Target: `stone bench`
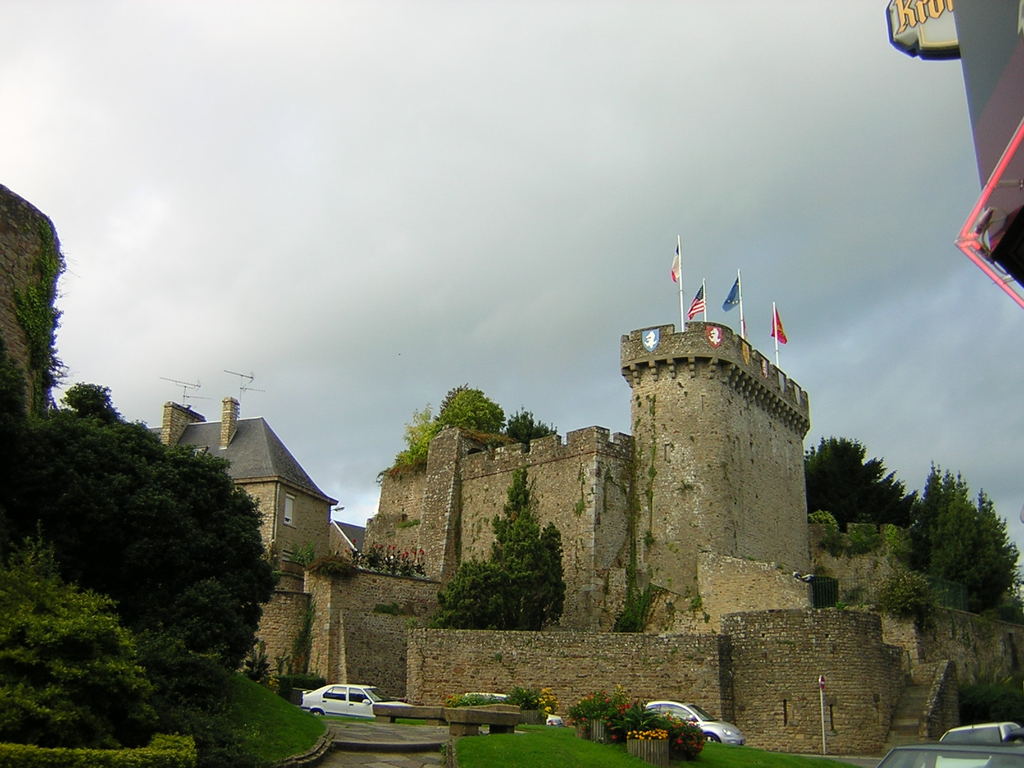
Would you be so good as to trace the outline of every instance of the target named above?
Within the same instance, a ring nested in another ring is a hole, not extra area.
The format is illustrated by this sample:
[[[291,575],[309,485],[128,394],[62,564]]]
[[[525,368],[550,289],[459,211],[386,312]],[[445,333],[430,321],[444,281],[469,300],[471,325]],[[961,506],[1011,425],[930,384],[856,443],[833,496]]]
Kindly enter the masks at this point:
[[[445,708],[444,715],[449,725],[449,733],[453,736],[467,736],[478,735],[480,725],[487,725],[489,734],[508,733],[514,732],[516,726],[520,721],[520,711],[519,706],[500,704],[473,707]]]
[[[444,708],[440,706],[423,706],[388,704],[373,704],[373,712],[376,722],[386,722],[395,723],[398,718],[411,719],[421,719],[432,725],[442,726],[447,724]]]

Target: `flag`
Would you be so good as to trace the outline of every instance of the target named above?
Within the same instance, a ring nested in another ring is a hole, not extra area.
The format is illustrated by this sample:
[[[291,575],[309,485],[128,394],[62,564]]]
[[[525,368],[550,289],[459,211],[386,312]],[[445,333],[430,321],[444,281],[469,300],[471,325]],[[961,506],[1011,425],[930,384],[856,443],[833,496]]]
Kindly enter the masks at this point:
[[[679,244],[677,246],[671,268],[671,272],[670,272],[673,282],[678,282],[681,276],[681,257]]]
[[[706,311],[705,294],[704,285],[702,284],[690,305],[688,312],[687,319],[693,320],[692,319],[699,314]]]
[[[785,333],[781,319],[777,310],[773,307],[773,318],[772,329],[770,335],[776,339],[780,344],[786,344],[788,340]]]
[[[739,304],[740,300],[740,286],[739,277],[738,277],[734,284],[722,306],[724,311],[728,311]]]

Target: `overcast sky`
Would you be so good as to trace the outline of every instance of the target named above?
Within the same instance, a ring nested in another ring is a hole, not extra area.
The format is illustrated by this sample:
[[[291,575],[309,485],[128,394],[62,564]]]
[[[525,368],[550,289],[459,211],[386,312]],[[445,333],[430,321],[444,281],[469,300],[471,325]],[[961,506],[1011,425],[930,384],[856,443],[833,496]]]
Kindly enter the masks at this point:
[[[1024,540],[1019,436],[1023,433],[1021,311],[955,249],[953,239],[979,191],[960,63],[913,60],[889,46],[882,1],[740,0],[476,2],[308,0],[296,2],[5,0],[0,16],[0,181],[53,218],[68,263],[59,287],[58,354],[68,367],[67,382],[107,385],[124,417],[158,426],[164,401],[182,401],[183,388],[163,379],[202,383],[186,402],[215,422],[223,396],[239,396],[239,372],[256,375],[241,397],[242,417],[264,416],[320,487],[345,507],[339,518],[361,524],[377,510],[377,473],[391,464],[412,413],[463,382],[483,390],[510,413],[523,406],[564,432],[593,425],[629,432],[629,390],[619,371],[619,337],[635,328],[679,322],[679,300],[669,272],[677,234],[682,235],[685,300],[707,279],[710,320],[738,325],[720,306],[741,268],[749,339],[771,358],[770,307],[776,301],[790,342],[781,350],[781,367],[810,393],[812,426],[805,445],[834,434],[858,439],[911,489],[920,489],[933,461],[991,495],[1016,541]]]

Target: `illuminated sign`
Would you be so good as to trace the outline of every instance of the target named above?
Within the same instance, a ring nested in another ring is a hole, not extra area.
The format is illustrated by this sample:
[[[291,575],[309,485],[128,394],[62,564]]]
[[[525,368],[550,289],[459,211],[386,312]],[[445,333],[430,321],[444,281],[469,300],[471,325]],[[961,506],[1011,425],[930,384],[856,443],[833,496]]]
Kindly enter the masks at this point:
[[[923,59],[950,59],[959,57],[959,45],[954,15],[954,0],[890,0],[887,9],[887,17],[890,41],[895,47],[911,56],[917,56]]]

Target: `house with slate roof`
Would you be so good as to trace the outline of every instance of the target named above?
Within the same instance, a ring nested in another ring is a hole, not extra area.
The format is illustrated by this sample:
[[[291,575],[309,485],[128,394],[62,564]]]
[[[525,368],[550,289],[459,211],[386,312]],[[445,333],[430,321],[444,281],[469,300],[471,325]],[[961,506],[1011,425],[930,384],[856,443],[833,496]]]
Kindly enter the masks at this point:
[[[330,513],[337,501],[326,494],[317,486],[263,418],[239,419],[239,401],[229,396],[222,401],[222,417],[220,422],[207,422],[204,417],[187,406],[172,402],[165,402],[159,435],[162,443],[169,446],[188,445],[229,461],[228,472],[236,484],[256,500],[262,514],[261,533],[265,545],[278,564],[311,545],[317,558],[337,548]]]

